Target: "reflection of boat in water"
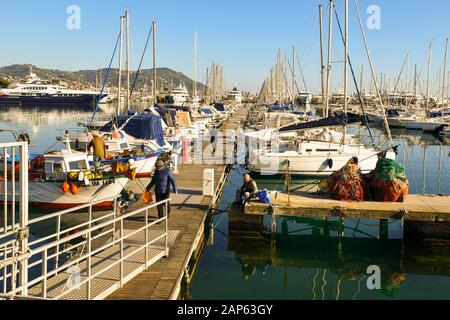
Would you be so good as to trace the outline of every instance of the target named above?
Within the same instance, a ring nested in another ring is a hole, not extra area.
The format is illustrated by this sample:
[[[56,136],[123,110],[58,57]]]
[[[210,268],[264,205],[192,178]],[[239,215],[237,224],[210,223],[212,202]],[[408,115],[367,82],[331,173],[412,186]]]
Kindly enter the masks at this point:
[[[53,109],[43,108],[23,109],[15,107],[6,108],[0,106],[0,120],[10,122],[15,125],[25,125],[35,127],[38,132],[40,126],[53,126],[69,122],[73,122],[74,120],[87,122],[91,120],[92,116],[92,113],[71,109]],[[110,120],[111,116],[108,114],[99,113],[96,117],[100,120],[106,119]]]

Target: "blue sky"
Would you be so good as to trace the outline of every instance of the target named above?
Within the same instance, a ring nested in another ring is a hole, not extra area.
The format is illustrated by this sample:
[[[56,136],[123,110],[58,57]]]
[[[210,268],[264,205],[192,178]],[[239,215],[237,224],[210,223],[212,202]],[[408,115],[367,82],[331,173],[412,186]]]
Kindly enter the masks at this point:
[[[320,78],[318,4],[328,4],[325,0],[155,0],[98,0],[94,1],[82,0],[25,0],[9,1],[3,0],[0,18],[2,49],[0,53],[0,65],[8,65],[16,63],[31,63],[39,66],[66,70],[93,69],[107,66],[118,34],[119,15],[127,8],[131,11],[131,36],[132,66],[137,67],[152,18],[158,21],[158,65],[173,68],[192,77],[193,71],[193,32],[198,31],[199,43],[199,78],[203,80],[206,67],[213,60],[224,66],[227,84],[231,85],[236,81],[244,90],[258,90],[274,62],[278,48],[290,52],[293,44],[297,47],[301,61],[304,66],[307,85],[311,90],[318,90]],[[392,78],[398,74],[405,55],[409,52],[411,56],[411,71],[415,62],[421,67],[425,60],[428,42],[434,40],[433,60],[434,74],[442,66],[445,39],[449,36],[450,24],[449,20],[450,4],[448,0],[415,1],[399,0],[358,0],[364,21],[369,17],[366,10],[369,5],[378,5],[381,10],[381,30],[366,30],[377,73],[389,73]],[[349,34],[350,52],[353,63],[359,69],[361,63],[367,65],[354,8],[353,0],[350,0],[350,19]],[[69,5],[78,5],[81,10],[81,30],[67,30],[66,25],[67,15],[66,10]],[[342,61],[342,48],[338,34],[334,33],[335,43],[333,61]],[[334,87],[340,85],[342,65],[335,63]],[[324,15],[325,31],[327,28],[327,10],[325,5]],[[150,67],[150,53],[144,62],[144,67]],[[343,0],[336,0],[341,16]]]

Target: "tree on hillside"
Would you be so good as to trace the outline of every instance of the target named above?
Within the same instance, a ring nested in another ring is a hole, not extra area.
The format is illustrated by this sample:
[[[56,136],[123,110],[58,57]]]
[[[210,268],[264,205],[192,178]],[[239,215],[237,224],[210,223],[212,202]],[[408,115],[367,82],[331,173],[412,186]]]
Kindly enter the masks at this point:
[[[0,77],[0,88],[5,88],[9,86],[10,84],[10,82],[9,81],[5,79]]]

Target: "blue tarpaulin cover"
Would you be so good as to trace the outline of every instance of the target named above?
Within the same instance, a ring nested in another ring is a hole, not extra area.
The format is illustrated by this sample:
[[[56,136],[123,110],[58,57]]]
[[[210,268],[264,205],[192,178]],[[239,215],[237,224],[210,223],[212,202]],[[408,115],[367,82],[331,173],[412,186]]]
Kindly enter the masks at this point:
[[[342,115],[334,117],[330,117],[314,121],[296,124],[280,128],[279,131],[282,132],[291,131],[295,131],[305,129],[309,129],[321,127],[338,126],[343,126],[347,124],[348,122],[348,117],[346,113],[343,113]]]
[[[225,112],[225,109],[224,104],[220,103],[215,103],[214,106],[217,111],[221,112]]]
[[[126,133],[138,139],[156,140],[159,145],[162,146],[165,144],[163,131],[160,116],[152,115],[144,114],[146,115],[139,115],[135,116],[127,123],[123,129]],[[121,127],[128,119],[132,118],[129,116],[117,116],[116,119],[116,126]],[[105,132],[110,132],[112,129],[112,122],[108,122],[100,131]]]

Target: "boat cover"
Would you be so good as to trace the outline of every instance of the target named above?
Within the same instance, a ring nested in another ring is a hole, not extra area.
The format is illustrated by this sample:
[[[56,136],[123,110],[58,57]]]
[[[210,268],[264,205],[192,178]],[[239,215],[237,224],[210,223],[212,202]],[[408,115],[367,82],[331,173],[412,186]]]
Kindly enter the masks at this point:
[[[343,126],[345,126],[348,122],[348,117],[345,113],[339,116],[325,118],[313,121],[296,124],[287,126],[280,128],[279,132],[283,132],[292,131],[312,129],[320,127]]]
[[[115,122],[118,128],[123,125],[129,120],[123,129],[126,133],[133,137],[138,139],[155,140],[161,146],[165,145],[164,136],[160,116],[145,114],[141,114],[133,117],[127,116],[120,116],[116,117]],[[103,127],[100,131],[105,132],[112,132],[112,121]]]
[[[219,103],[215,103],[214,106],[215,109],[220,112],[224,112],[226,111],[224,105],[225,104]]]
[[[189,126],[188,127],[192,126],[191,118],[189,113],[184,111],[177,111],[176,114],[178,124],[185,126]]]

